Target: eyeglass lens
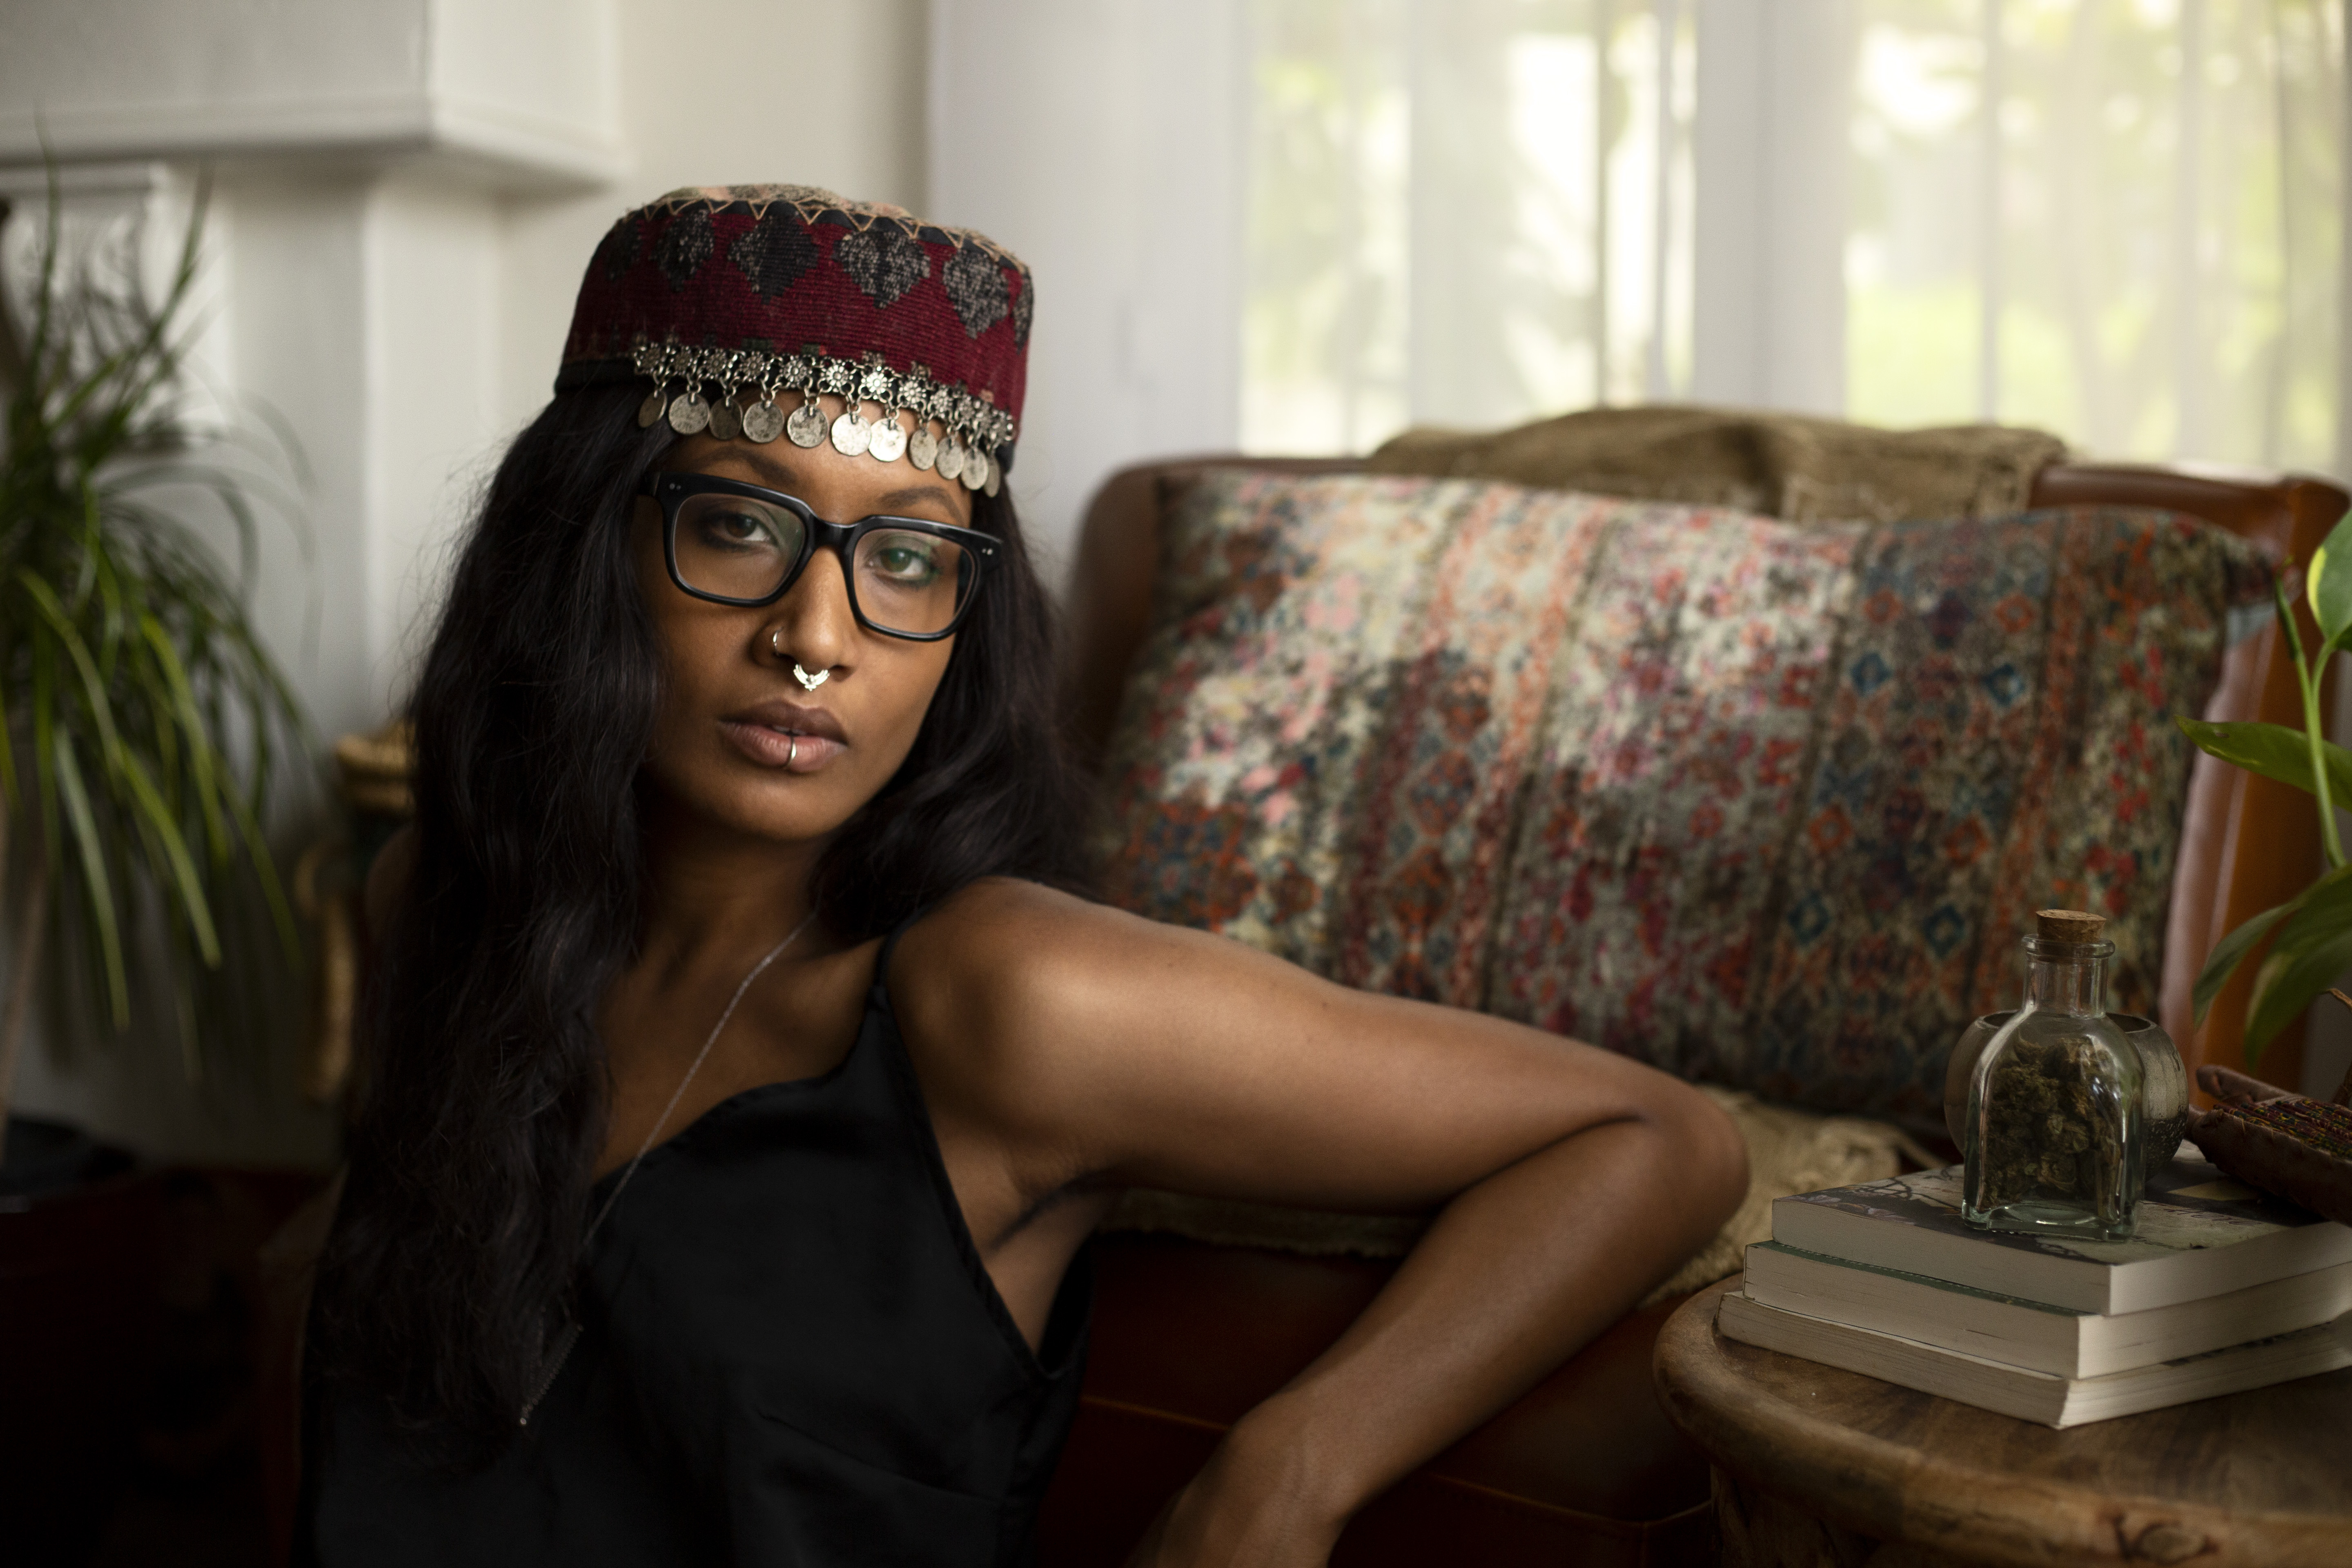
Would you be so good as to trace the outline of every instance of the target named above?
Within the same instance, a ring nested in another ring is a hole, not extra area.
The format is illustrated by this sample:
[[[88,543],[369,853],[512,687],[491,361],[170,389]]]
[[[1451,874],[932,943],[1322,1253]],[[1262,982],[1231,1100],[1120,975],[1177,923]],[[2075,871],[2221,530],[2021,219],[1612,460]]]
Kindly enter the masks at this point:
[[[808,526],[795,511],[745,497],[704,492],[686,497],[678,507],[675,537],[676,565],[682,581],[698,591],[734,599],[760,599],[776,591],[801,554]],[[855,600],[867,620],[882,629],[923,635],[938,633],[952,625],[977,574],[966,550],[953,542],[924,531],[878,527],[859,536],[854,551]]]

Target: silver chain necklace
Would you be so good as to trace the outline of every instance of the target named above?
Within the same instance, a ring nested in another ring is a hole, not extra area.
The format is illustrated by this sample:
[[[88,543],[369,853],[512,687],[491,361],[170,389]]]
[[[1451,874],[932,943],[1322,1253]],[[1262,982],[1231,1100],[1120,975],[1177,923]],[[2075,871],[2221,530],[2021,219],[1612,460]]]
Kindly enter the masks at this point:
[[[583,1255],[646,1158],[751,984],[796,941],[816,917],[813,910],[786,937],[768,952],[742,979],[668,1100],[614,1188],[593,1217],[581,1242]],[[567,1311],[565,1323],[549,1351],[543,1369],[520,1414],[519,1426],[525,1427],[562,1369],[582,1330],[578,1320]]]

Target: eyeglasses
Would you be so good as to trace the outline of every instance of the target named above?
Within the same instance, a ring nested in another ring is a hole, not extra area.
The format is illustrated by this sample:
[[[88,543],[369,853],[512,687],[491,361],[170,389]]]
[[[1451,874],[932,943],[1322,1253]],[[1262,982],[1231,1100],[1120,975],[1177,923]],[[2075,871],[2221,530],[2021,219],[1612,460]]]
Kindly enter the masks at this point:
[[[832,550],[841,562],[851,607],[860,626],[883,635],[912,640],[939,640],[951,634],[971,607],[987,569],[1004,548],[1002,541],[969,528],[879,514],[846,525],[826,521],[795,497],[751,484],[697,473],[657,471],[647,475],[639,489],[663,510],[666,562],[675,585],[691,596],[730,605],[760,606],[773,603],[792,588],[818,548]]]

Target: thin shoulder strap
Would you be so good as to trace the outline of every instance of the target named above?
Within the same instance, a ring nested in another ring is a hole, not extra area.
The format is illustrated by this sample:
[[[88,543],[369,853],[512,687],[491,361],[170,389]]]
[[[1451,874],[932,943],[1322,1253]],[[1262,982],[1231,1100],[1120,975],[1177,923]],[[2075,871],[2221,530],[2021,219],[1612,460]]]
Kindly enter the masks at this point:
[[[898,942],[910,928],[929,914],[934,906],[927,903],[907,916],[887,936],[877,954],[872,988],[887,999],[889,964]]]

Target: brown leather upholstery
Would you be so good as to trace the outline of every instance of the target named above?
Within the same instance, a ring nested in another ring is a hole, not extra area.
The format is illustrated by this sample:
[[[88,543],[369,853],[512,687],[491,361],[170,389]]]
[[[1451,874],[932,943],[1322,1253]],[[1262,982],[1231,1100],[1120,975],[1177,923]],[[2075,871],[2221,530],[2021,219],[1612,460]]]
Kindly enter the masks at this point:
[[[1044,1568],[1115,1566],[1165,1500],[1198,1468],[1225,1427],[1333,1341],[1386,1278],[1386,1267],[1129,1236],[1101,1239],[1095,1350],[1077,1426],[1041,1521]],[[1627,1317],[1522,1400],[1369,1509],[1348,1531],[1334,1563],[1538,1563],[1662,1564],[1715,1560],[1705,1458],[1665,1423],[1649,1386],[1649,1354],[1671,1305]],[[2194,773],[2168,931],[2162,1014],[2190,1064],[2237,1054],[2246,981],[2226,993],[2200,1035],[2191,1028],[2188,987],[2210,944],[2242,919],[2296,891],[2319,863],[2316,823],[2307,797],[2200,757]],[[1112,477],[1089,504],[1070,596],[1073,640],[1065,699],[1082,748],[1097,758],[1108,738],[1127,671],[1148,630],[1160,518],[1205,468],[1237,464],[1311,472],[1348,471],[1352,461],[1210,457],[1141,465]],[[2300,478],[2225,479],[2149,467],[2058,465],[2039,476],[2034,505],[2132,504],[2179,510],[2257,541],[2274,561],[2306,562],[2348,501],[2327,482]],[[2273,626],[2231,650],[2207,717],[2301,721],[2289,658]],[[2290,1083],[2300,1068],[2299,1030],[2265,1058],[2266,1074]]]
[[[1351,1258],[1315,1258],[1124,1234],[1098,1238],[1096,1327],[1082,1411],[1041,1518],[1041,1568],[1115,1568],[1170,1495],[1203,1463],[1225,1427],[1297,1373],[1344,1331],[1386,1280],[1394,1265]],[[1679,1300],[1627,1317],[1528,1395],[1358,1517],[1332,1560],[1343,1568],[1449,1563],[1659,1565],[1713,1561],[1706,1460],[1667,1423],[1651,1391],[1651,1346]]]

